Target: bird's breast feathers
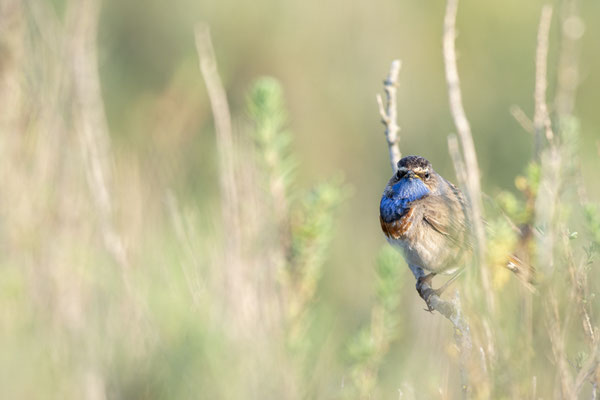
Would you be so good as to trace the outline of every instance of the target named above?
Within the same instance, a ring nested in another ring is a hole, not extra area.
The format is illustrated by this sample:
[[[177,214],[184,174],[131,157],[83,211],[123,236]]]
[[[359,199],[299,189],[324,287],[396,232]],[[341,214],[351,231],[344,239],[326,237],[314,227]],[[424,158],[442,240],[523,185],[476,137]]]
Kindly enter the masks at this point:
[[[384,233],[388,239],[401,239],[405,238],[413,224],[414,207],[408,207],[400,218],[393,220],[387,223],[381,215],[380,220],[381,227]]]

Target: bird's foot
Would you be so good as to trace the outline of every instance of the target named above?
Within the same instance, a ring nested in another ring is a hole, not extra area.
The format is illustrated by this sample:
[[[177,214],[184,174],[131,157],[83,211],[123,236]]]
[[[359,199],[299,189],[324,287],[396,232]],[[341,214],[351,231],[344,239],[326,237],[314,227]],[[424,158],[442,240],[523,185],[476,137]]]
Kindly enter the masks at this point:
[[[429,303],[429,299],[435,292],[431,286],[431,282],[436,273],[431,273],[427,275],[419,276],[417,279],[416,287],[419,294],[425,301],[427,305],[426,311],[432,313],[434,310]]]
[[[459,270],[450,277],[447,282],[446,282],[439,288],[432,291],[438,296],[440,296],[457,278],[461,275],[464,270],[464,268],[462,268]]]
[[[424,284],[427,284],[430,288],[431,286],[431,282],[436,273],[429,273],[429,274],[422,276],[418,277],[417,280],[417,288],[421,288]]]

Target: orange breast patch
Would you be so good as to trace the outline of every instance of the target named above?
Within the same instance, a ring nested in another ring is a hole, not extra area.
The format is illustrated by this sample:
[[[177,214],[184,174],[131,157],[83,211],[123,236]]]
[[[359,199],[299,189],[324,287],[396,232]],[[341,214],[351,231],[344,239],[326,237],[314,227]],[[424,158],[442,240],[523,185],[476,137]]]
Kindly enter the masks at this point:
[[[382,230],[387,237],[393,239],[399,239],[405,236],[412,224],[412,215],[414,210],[412,207],[403,215],[398,219],[394,221],[390,222],[385,222],[380,215],[380,222]]]

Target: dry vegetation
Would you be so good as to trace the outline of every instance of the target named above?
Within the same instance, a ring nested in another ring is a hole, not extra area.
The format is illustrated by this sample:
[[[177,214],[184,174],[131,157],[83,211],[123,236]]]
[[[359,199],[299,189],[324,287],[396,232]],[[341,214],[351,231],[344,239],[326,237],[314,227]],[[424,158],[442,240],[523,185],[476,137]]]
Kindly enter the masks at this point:
[[[452,340],[453,333],[441,315],[415,311],[401,303],[414,286],[399,255],[385,246],[375,262],[375,292],[369,320],[359,320],[352,329],[341,330],[335,322],[338,311],[322,301],[324,267],[335,235],[337,209],[352,192],[339,176],[329,177],[307,189],[297,180],[298,165],[292,153],[283,89],[275,79],[259,78],[247,93],[246,114],[232,119],[207,28],[200,25],[195,34],[200,66],[198,76],[204,77],[214,117],[221,203],[203,208],[185,202],[166,184],[157,189],[139,163],[113,149],[101,91],[96,41],[99,5],[95,0],[69,1],[63,18],[46,2],[2,0],[0,6],[0,139],[2,198],[0,205],[0,308],[0,381],[3,398],[145,398],[245,398],[268,399],[325,398],[540,398],[597,398],[600,369],[597,290],[600,243],[600,208],[588,197],[581,177],[578,153],[579,124],[573,113],[580,31],[561,28],[561,51],[554,101],[548,104],[546,68],[549,26],[553,21],[570,28],[579,20],[575,8],[567,7],[552,21],[552,8],[543,8],[537,40],[535,114],[531,122],[519,108],[513,111],[536,144],[529,167],[514,179],[517,194],[505,190],[492,198],[481,193],[475,155],[460,101],[457,71],[447,70],[451,102],[461,143],[448,139],[459,179],[471,199],[482,197],[474,218],[485,213],[486,224],[480,224],[477,264],[459,284],[462,312],[471,329],[472,347],[466,357]],[[504,267],[511,253],[535,268],[535,290],[526,284],[530,276],[516,277]],[[429,358],[438,359],[441,368],[410,374]],[[446,38],[454,42],[453,15],[446,16]],[[436,335],[416,331],[426,317]],[[456,0],[450,0],[448,13],[456,12]],[[446,62],[453,57],[453,48],[446,48]]]

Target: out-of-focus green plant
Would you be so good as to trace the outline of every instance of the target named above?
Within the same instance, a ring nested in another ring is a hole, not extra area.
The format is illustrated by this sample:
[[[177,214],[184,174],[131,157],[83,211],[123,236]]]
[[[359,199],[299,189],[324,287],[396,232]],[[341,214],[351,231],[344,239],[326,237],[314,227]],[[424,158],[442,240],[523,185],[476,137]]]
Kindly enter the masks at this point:
[[[360,329],[349,342],[347,349],[353,383],[349,396],[357,396],[362,399],[372,398],[378,381],[379,370],[392,342],[398,338],[402,331],[400,327],[400,294],[403,286],[402,277],[405,272],[405,266],[398,252],[388,245],[381,250],[376,263],[376,270],[377,282],[375,303],[372,308],[370,324]]]
[[[256,147],[255,152],[265,189],[263,196],[272,214],[263,216],[273,223],[277,237],[275,243],[270,245],[278,255],[275,261],[283,304],[283,319],[285,326],[285,341],[295,364],[303,370],[304,379],[310,379],[311,367],[314,363],[314,346],[322,340],[313,340],[311,323],[314,318],[314,300],[335,228],[335,212],[348,193],[348,189],[339,177],[320,183],[310,190],[303,190],[296,185],[294,172],[297,165],[291,152],[292,134],[286,129],[287,115],[284,104],[283,91],[278,81],[272,78],[265,77],[257,80],[251,88],[248,98],[248,112],[254,124],[252,135]]]
[[[248,97],[248,111],[254,123],[252,133],[256,146],[259,161],[262,166],[276,219],[282,230],[278,232],[283,236],[289,235],[284,225],[289,223],[289,216],[290,188],[295,180],[294,172],[297,164],[292,156],[291,146],[292,134],[287,129],[286,125],[287,119],[282,88],[279,82],[273,78],[265,77],[259,79],[253,84]]]
[[[584,207],[584,211],[586,226],[593,240],[596,245],[600,246],[600,211],[598,205],[594,204],[586,204]]]

